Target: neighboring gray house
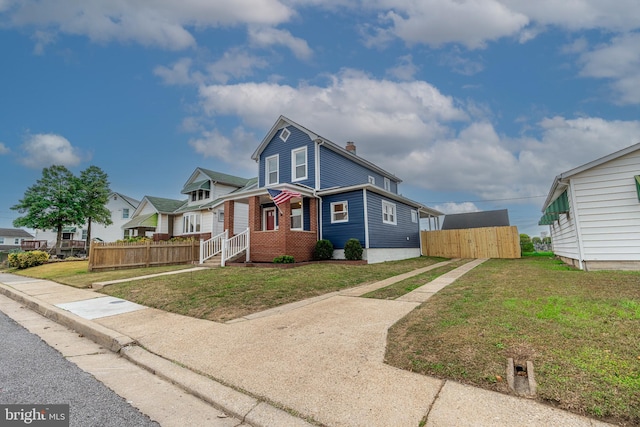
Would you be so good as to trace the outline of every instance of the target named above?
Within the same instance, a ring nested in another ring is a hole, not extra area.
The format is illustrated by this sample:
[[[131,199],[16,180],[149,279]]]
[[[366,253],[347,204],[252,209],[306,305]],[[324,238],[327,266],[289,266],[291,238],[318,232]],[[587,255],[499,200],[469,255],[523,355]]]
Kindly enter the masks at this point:
[[[21,229],[9,228],[0,228],[0,251],[7,251],[15,249],[20,249],[20,243],[24,240],[29,240],[33,239],[33,235]]]
[[[540,220],[538,225],[549,225],[554,253],[567,263],[584,270],[601,270],[605,269],[628,270],[640,270],[640,143],[639,143],[560,174],[554,180],[542,210],[544,214]]]
[[[510,226],[509,218],[507,209],[499,210],[472,212],[456,214],[447,214],[444,219],[441,230],[466,229],[474,228],[493,227]]]

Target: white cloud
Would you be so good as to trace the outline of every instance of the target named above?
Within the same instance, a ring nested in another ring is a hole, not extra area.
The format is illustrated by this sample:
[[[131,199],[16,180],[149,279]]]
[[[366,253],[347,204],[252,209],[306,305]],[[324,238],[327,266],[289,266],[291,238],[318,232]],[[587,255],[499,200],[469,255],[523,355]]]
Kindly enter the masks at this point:
[[[447,43],[459,43],[471,49],[482,48],[486,46],[487,41],[496,40],[502,37],[515,35],[529,23],[529,19],[523,14],[510,9],[497,0],[471,0],[467,1],[447,0],[381,0],[377,2],[377,7],[386,11],[383,16],[391,25],[381,29],[391,32],[409,44],[422,43],[437,47]]]
[[[472,202],[463,202],[461,203],[449,202],[434,206],[434,210],[435,209],[444,213],[445,214],[455,214],[473,212],[478,212],[481,210]]]
[[[610,79],[616,102],[623,104],[635,104],[640,103],[640,33],[632,33],[613,38],[608,44],[601,45],[590,51],[582,53],[579,60],[582,65],[581,76],[588,77]]]
[[[192,62],[191,58],[181,58],[169,67],[163,66],[158,66],[154,68],[153,72],[162,79],[165,84],[172,85],[182,85],[194,83],[194,78],[190,70]]]
[[[246,154],[252,147],[255,148],[255,135],[241,128],[237,128],[233,131],[231,139],[220,133],[217,129],[210,130],[202,130],[199,138],[190,139],[189,143],[197,153],[201,154],[206,158],[218,158],[230,164],[244,167],[244,169],[255,173],[255,164]],[[243,153],[242,157],[238,153]]]
[[[10,150],[4,143],[0,142],[0,155],[8,154],[10,151]]]
[[[250,42],[254,45],[262,47],[269,47],[275,45],[282,45],[290,49],[295,56],[299,59],[309,59],[314,53],[305,40],[293,36],[289,31],[266,27],[253,27],[249,29],[249,36]]]
[[[609,121],[599,118],[577,118],[551,117],[529,126],[538,137],[509,138],[499,134],[486,118],[491,112],[477,113],[478,107],[473,102],[460,106],[426,82],[416,81],[409,83],[374,79],[349,69],[330,79],[326,87],[301,85],[297,87],[264,83],[203,86],[200,91],[204,111],[211,116],[238,116],[246,127],[261,133],[270,128],[279,112],[340,145],[349,140],[357,142],[358,154],[402,178],[405,183],[430,190],[445,191],[463,191],[485,200],[535,197],[546,193],[555,175],[637,142],[640,138],[640,121]],[[225,146],[229,151],[223,151],[225,158],[238,158],[243,155],[232,146]],[[260,141],[256,137],[254,146]]]
[[[232,78],[238,79],[252,75],[254,69],[260,69],[268,67],[268,62],[264,59],[250,54],[239,48],[234,48],[224,53],[223,57],[217,61],[208,65],[207,70],[212,80],[219,83],[226,83]]]
[[[178,2],[171,0],[160,0],[152,2],[100,0],[81,2],[74,0],[49,0],[45,2],[34,0],[23,0],[10,9],[9,23],[14,26],[53,29],[62,33],[88,36],[91,40],[100,42],[121,41],[131,41],[145,45],[151,45],[171,49],[182,49],[195,45],[195,39],[189,29],[249,24],[276,25],[287,21],[294,12],[278,0],[253,0],[217,1],[185,0]]]
[[[415,75],[420,69],[413,63],[412,55],[406,55],[399,58],[396,66],[391,68],[386,71],[387,75],[394,77],[399,80],[408,81],[413,80]]]
[[[53,165],[60,165],[69,167],[78,165],[82,159],[76,148],[74,148],[68,140],[62,136],[54,134],[37,134],[28,136],[22,147],[24,154],[21,159],[21,163],[28,167],[35,168],[47,167]]]

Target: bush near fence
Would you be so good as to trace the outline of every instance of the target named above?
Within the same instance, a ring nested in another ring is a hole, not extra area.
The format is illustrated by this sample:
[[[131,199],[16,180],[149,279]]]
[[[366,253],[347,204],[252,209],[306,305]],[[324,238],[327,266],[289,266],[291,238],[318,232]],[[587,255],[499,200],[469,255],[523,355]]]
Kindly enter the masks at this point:
[[[131,242],[101,243],[95,242],[91,244],[89,259],[89,271],[134,268],[166,265],[187,264],[199,262],[200,242],[195,240],[177,241]]]
[[[421,231],[422,247],[422,255],[451,258],[503,258],[512,259],[521,257],[519,237],[517,227],[513,226],[491,227],[453,230],[427,231]]]

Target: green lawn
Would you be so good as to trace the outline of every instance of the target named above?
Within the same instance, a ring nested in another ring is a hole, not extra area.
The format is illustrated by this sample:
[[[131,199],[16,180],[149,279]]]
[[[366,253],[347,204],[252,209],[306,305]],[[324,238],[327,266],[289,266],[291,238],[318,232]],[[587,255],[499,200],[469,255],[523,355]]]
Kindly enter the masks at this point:
[[[438,293],[391,328],[388,335],[387,362],[397,367],[429,375],[451,379],[506,393],[509,389],[504,381],[506,360],[511,356],[517,364],[532,360],[538,387],[538,399],[572,411],[628,425],[640,425],[640,272],[585,272],[572,269],[549,257],[527,257],[517,260],[489,260]]]

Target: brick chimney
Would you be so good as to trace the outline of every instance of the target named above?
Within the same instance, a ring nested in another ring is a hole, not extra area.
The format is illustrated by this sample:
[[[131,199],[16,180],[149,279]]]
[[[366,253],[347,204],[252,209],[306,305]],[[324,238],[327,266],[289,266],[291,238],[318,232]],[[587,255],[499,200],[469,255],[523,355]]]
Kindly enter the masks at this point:
[[[356,147],[354,143],[355,142],[348,141],[346,145],[346,150],[351,153],[351,154],[356,155]]]

